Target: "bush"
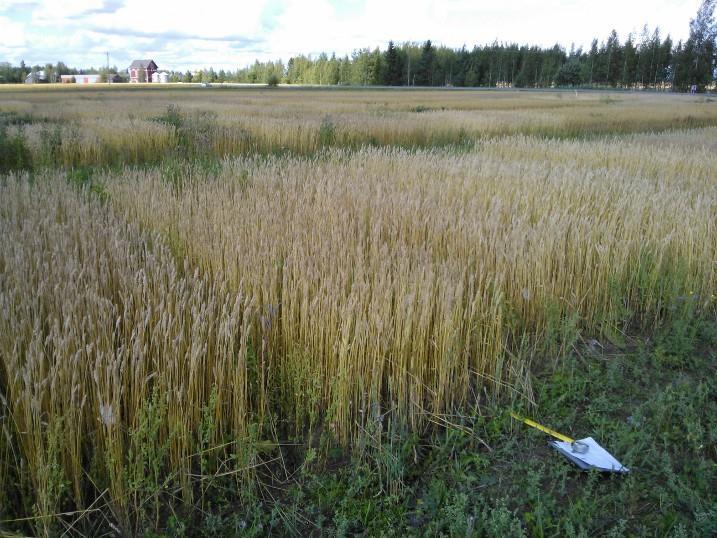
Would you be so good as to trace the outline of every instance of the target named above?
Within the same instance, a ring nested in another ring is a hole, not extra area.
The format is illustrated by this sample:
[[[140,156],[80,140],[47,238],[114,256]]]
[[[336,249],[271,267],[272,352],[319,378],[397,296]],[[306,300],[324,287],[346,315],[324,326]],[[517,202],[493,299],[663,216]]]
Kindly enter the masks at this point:
[[[330,116],[326,116],[322,121],[319,130],[319,141],[321,147],[325,147],[333,145],[335,141],[335,135],[336,127],[333,121]]]
[[[562,65],[558,72],[556,79],[557,86],[569,86],[571,87],[580,85],[582,82],[581,66],[576,62],[572,61]]]
[[[274,73],[272,73],[267,77],[267,81],[266,82],[269,87],[277,87],[280,81],[279,77]]]
[[[14,170],[23,170],[32,168],[32,159],[30,151],[26,144],[25,136],[21,128],[13,135],[9,135],[7,127],[4,123],[0,123],[0,173],[5,173]]]

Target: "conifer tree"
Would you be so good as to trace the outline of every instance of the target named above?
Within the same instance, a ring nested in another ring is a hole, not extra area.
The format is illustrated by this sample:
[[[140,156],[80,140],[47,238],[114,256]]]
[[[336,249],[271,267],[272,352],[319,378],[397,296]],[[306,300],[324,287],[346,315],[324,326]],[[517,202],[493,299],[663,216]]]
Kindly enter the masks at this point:
[[[433,81],[435,66],[435,49],[430,40],[427,40],[423,46],[420,59],[416,68],[415,81],[416,85],[423,86],[432,86],[434,81]]]
[[[394,45],[393,41],[389,41],[388,47],[385,54],[385,70],[384,85],[397,86],[402,85],[403,75],[403,65],[398,50]]]
[[[698,10],[696,17],[690,21],[690,34],[684,48],[684,54],[687,56],[683,65],[685,78],[683,84],[688,85],[695,84],[703,87],[713,81],[714,75],[716,47],[715,42],[717,38],[717,25],[715,24],[714,13],[717,0],[703,0]]]

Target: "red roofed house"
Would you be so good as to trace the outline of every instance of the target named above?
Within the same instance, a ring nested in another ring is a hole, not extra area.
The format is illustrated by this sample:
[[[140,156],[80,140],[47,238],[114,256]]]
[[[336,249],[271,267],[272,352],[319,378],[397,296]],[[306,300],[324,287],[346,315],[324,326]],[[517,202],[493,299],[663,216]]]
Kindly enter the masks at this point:
[[[158,67],[153,60],[149,59],[150,60],[137,60],[133,61],[129,68],[130,82],[132,83],[145,82],[149,83],[152,82],[152,75],[157,71]]]

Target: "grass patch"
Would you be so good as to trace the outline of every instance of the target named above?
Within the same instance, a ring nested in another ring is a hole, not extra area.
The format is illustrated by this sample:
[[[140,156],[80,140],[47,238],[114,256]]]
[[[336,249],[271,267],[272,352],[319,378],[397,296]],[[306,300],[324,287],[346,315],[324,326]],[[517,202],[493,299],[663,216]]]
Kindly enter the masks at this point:
[[[567,435],[595,437],[633,471],[625,477],[580,471],[547,446],[547,436],[511,420],[505,407],[485,407],[481,413],[457,418],[460,425],[427,437],[421,437],[379,422],[365,436],[362,450],[352,456],[338,449],[283,447],[283,461],[290,463],[289,480],[277,480],[286,470],[269,466],[259,469],[264,485],[244,501],[221,495],[209,498],[210,518],[191,511],[174,517],[158,536],[299,534],[390,536],[623,536],[627,535],[708,536],[717,533],[717,496],[713,486],[717,481],[717,323],[694,319],[690,324],[691,339],[674,341],[672,326],[649,339],[632,339],[625,349],[599,350],[586,346],[535,378],[539,411],[524,410]]]

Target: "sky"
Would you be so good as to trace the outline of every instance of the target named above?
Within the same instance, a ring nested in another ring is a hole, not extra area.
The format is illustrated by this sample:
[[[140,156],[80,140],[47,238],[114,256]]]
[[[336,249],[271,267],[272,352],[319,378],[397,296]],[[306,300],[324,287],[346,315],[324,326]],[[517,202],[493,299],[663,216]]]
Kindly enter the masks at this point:
[[[389,40],[396,42],[432,40],[436,44],[459,48],[499,41],[545,46],[560,44],[568,50],[572,44],[588,48],[593,36],[604,41],[614,27],[622,40],[631,32],[639,36],[644,24],[670,34],[675,41],[687,38],[690,21],[697,11],[700,0],[430,0],[180,0],[164,1],[142,0],[0,0],[0,60],[17,64],[23,59],[27,65],[63,62],[74,67],[99,67],[105,64],[108,51],[110,64],[125,69],[133,59],[153,58],[161,69],[192,70],[212,66],[217,69],[233,69],[246,66],[258,60],[288,59],[299,54],[316,55],[322,52],[344,55],[361,48],[385,48]]]

